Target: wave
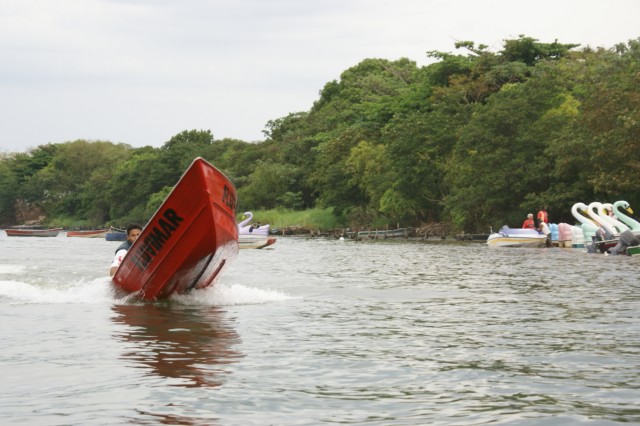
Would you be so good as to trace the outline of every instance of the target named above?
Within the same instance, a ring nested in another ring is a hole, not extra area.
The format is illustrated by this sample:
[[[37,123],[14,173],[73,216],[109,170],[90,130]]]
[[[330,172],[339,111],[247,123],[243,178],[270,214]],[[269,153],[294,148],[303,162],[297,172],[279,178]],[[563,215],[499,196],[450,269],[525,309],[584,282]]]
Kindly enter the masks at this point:
[[[199,291],[196,291],[186,295],[175,295],[170,299],[179,303],[191,305],[224,306],[255,304],[259,304],[296,299],[296,297],[290,296],[284,293],[270,289],[260,289],[239,284],[234,284],[218,283],[211,288]]]
[[[20,274],[24,272],[26,268],[24,265],[8,265],[4,264],[6,265],[0,265],[0,274]]]
[[[8,299],[10,304],[30,303],[37,304],[91,303],[92,304],[102,303],[108,300],[113,300],[113,293],[110,287],[109,278],[105,278],[95,279],[91,281],[82,281],[63,287],[59,285],[53,286],[44,286],[13,280],[8,280],[0,281],[0,298],[4,298]]]
[[[13,280],[0,280],[0,300],[5,299],[10,304],[60,304],[69,303],[92,304],[133,304],[141,302],[128,296],[121,296],[112,288],[110,277],[103,277],[87,281],[85,280],[63,286],[59,284],[55,285],[39,285]],[[254,288],[238,284],[227,284],[219,283],[211,288],[193,292],[187,295],[175,295],[170,298],[169,302],[185,305],[202,306],[226,306],[252,304],[260,304],[294,299],[296,298],[275,290]]]

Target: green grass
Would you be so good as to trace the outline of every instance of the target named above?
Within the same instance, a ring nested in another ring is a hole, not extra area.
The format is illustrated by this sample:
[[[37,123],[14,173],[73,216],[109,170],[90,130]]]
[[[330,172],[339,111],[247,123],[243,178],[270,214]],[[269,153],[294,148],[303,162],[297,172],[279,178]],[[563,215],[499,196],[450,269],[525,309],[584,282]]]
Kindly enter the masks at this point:
[[[283,209],[261,210],[252,211],[253,215],[253,222],[259,222],[262,224],[268,224],[274,229],[290,228],[294,227],[320,231],[328,231],[344,227],[338,218],[333,215],[333,208],[327,208],[323,209],[315,208],[302,211]],[[241,213],[237,218],[238,223],[243,219]]]

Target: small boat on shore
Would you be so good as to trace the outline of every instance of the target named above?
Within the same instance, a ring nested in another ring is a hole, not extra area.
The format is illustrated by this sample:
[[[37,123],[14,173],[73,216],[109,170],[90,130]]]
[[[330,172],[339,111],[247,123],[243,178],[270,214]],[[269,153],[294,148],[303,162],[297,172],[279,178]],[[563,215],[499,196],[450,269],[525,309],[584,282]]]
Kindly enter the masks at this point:
[[[105,240],[108,241],[124,241],[127,239],[127,235],[125,230],[123,230],[111,227],[105,235]]]
[[[99,230],[70,230],[66,232],[67,237],[73,237],[94,238],[105,238],[108,231],[107,229],[101,229]]]
[[[261,249],[268,246],[272,245],[276,242],[276,238],[270,237],[266,237],[258,235],[254,236],[250,235],[239,235],[238,239],[239,249]]]
[[[56,237],[64,228],[51,228],[47,229],[31,228],[10,228],[5,230],[8,236],[31,237]]]
[[[217,280],[226,266],[238,255],[238,229],[235,219],[236,191],[231,181],[218,170],[202,158],[196,158],[161,205],[127,253],[112,279],[116,288],[142,299],[151,300],[166,298],[174,294],[184,294],[213,285]]]
[[[238,223],[238,232],[239,236],[245,235],[250,236],[258,236],[267,237],[270,233],[270,225],[268,224],[262,225],[258,223],[256,224],[252,224],[253,216],[252,212],[244,212],[243,217],[247,218]]]
[[[545,247],[546,236],[533,229],[515,228],[510,228],[505,225],[496,233],[491,233],[487,240],[487,244],[491,247]]]
[[[626,249],[626,253],[631,256],[638,255],[640,255],[640,246],[631,246],[633,247],[629,247]]]

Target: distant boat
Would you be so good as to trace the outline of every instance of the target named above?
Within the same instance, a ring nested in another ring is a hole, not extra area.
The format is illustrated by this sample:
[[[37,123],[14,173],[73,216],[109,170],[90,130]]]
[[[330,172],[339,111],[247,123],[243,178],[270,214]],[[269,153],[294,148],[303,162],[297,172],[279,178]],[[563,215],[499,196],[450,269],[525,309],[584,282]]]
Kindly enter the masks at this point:
[[[254,236],[250,235],[239,235],[238,239],[239,249],[260,249],[272,245],[276,242],[276,238],[270,237],[266,237],[258,235]]]
[[[26,228],[11,228],[9,229],[4,229],[8,236],[34,237],[55,237],[64,229],[62,228],[38,229]]]
[[[627,254],[632,256],[635,255],[640,255],[640,246],[633,246],[627,248]]]
[[[243,217],[247,217],[238,224],[238,230],[239,236],[246,235],[258,235],[266,237],[270,234],[270,225],[268,224],[262,225],[258,224],[258,225],[251,224],[252,219],[253,221],[253,216],[252,212],[244,212]]]
[[[490,234],[487,240],[487,245],[494,247],[545,247],[546,236],[533,229],[515,228],[510,228],[506,225],[501,228],[499,232]]]
[[[238,255],[238,232],[235,220],[236,190],[228,178],[202,158],[196,158],[161,205],[127,253],[113,277],[113,282],[116,288],[135,295],[141,299],[152,300],[166,298],[174,294],[185,294],[195,289],[203,289],[214,284],[226,266]]]
[[[124,241],[127,239],[127,235],[126,231],[111,227],[105,235],[106,242],[107,241]]]
[[[107,229],[102,229],[100,230],[83,230],[67,231],[67,237],[74,237],[95,238],[105,238],[108,231]]]

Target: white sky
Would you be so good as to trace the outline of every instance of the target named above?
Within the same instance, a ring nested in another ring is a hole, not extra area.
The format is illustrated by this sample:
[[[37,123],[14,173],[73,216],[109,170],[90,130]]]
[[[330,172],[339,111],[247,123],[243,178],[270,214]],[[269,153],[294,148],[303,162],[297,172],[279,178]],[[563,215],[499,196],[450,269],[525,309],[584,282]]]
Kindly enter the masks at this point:
[[[422,65],[430,63],[425,52],[434,50],[455,52],[454,41],[467,39],[500,51],[504,40],[523,34],[545,42],[578,43],[595,47],[607,47],[639,37],[640,1],[636,0],[367,0],[0,0],[0,152],[23,151],[43,144],[85,139],[128,143],[133,146],[160,146],[182,130],[211,130],[216,139],[228,137],[251,141],[262,140],[266,122],[299,111],[308,111],[324,85],[367,57],[395,60],[404,56]]]

